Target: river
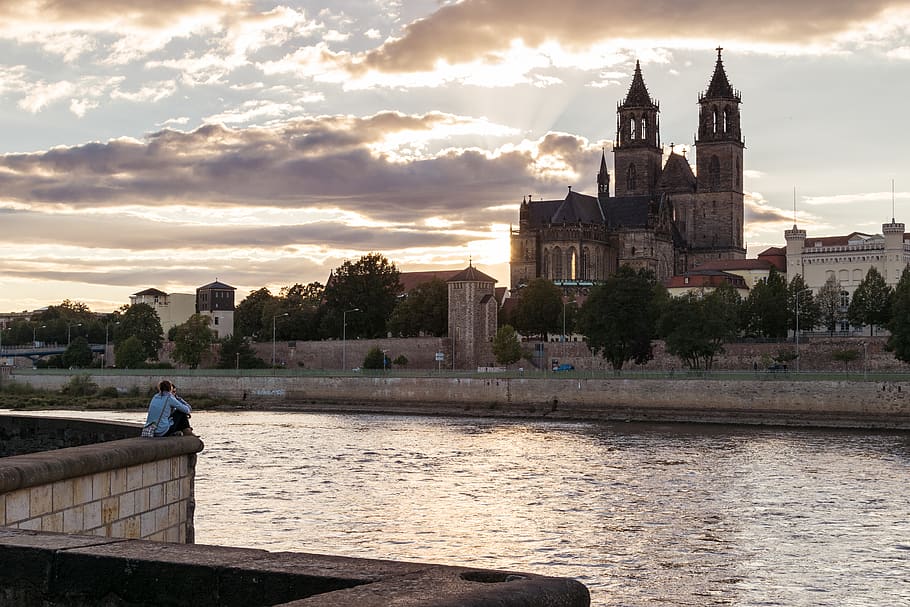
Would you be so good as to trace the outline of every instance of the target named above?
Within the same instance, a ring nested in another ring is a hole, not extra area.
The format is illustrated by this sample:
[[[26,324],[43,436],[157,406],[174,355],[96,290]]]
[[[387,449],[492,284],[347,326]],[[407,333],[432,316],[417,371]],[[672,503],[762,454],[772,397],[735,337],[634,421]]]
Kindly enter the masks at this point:
[[[192,422],[206,444],[197,464],[196,539],[197,543],[465,565],[574,577],[590,587],[593,605],[879,606],[910,605],[910,504],[906,493],[910,467],[910,434],[671,424],[612,424],[448,418],[246,412],[195,412]],[[142,413],[91,413],[86,417],[140,421]]]

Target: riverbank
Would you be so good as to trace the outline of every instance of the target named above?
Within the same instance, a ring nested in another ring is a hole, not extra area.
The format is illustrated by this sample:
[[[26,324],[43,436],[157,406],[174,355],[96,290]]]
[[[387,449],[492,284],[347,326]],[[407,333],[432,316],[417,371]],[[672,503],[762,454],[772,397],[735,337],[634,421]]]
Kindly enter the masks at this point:
[[[225,408],[310,412],[541,418],[565,420],[720,423],[910,430],[910,381],[806,381],[786,379],[648,379],[560,377],[534,378],[497,377],[287,376],[274,375],[254,376],[196,375],[180,376],[181,393],[206,396],[214,401],[224,398]],[[90,375],[91,380],[103,388],[111,387],[122,393],[144,393],[159,381],[160,374],[150,375]],[[70,380],[69,374],[14,374],[9,379],[38,389],[59,390]]]

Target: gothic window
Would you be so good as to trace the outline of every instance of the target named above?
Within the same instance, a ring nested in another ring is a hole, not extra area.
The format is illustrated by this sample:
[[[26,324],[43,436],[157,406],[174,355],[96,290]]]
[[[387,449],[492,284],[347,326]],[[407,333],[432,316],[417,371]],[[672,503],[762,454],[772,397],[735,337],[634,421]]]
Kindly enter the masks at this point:
[[[636,139],[637,126],[636,121],[634,117],[633,116],[630,120],[630,137],[631,141]]]
[[[583,274],[582,273],[581,279],[588,280],[592,278],[592,262],[590,250],[587,246],[582,249],[581,265]]]
[[[553,280],[563,280],[563,258],[561,249],[558,247],[553,248],[553,277],[552,275]]]
[[[641,120],[641,139],[647,140],[648,136],[648,124],[647,117],[643,117]]]
[[[720,183],[720,165],[719,158],[715,155],[713,155],[710,160],[708,169],[709,187],[711,190],[715,190],[719,189]]]
[[[627,170],[627,190],[633,190],[637,189],[637,178],[636,169],[634,164],[630,164]]]
[[[543,264],[542,273],[541,273],[544,278],[550,278],[549,271],[550,273],[550,252],[548,248],[545,248],[543,254]]]
[[[723,129],[724,133],[728,133],[732,132],[732,116],[729,107],[725,107],[723,113],[723,119],[724,117],[723,125]]]
[[[571,280],[578,280],[578,264],[577,253],[574,248],[570,248],[567,253],[567,265],[568,273],[567,278]]]
[[[718,130],[718,126],[719,118],[717,109],[715,108],[713,112],[712,133],[717,134]]]

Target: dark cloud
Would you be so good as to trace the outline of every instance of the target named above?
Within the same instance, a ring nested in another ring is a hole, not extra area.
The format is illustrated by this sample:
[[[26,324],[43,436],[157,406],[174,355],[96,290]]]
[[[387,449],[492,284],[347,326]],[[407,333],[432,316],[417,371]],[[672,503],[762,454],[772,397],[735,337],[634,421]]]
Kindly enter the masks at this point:
[[[303,119],[270,128],[231,129],[220,125],[207,125],[190,132],[167,130],[152,134],[144,141],[116,140],[28,154],[10,154],[0,157],[0,189],[7,200],[72,207],[92,206],[151,205],[169,203],[310,209],[340,207],[379,221],[403,224],[419,223],[422,218],[441,216],[475,225],[483,209],[518,200],[523,193],[545,194],[562,188],[566,178],[554,179],[536,168],[539,156],[548,156],[583,175],[594,175],[600,154],[579,137],[552,133],[530,145],[495,154],[474,149],[451,149],[443,154],[415,160],[402,160],[371,152],[370,147],[391,133],[432,131],[435,126],[465,119],[435,113],[419,116],[384,113],[364,118],[337,116]],[[593,176],[588,185],[576,184],[581,191],[595,188]],[[492,218],[486,214],[481,220],[486,225]]]
[[[763,224],[778,224],[792,222],[793,216],[782,209],[747,202],[744,209],[744,221],[746,225],[754,227]]]
[[[230,2],[226,0],[157,0],[153,3],[137,2],[130,0],[0,0],[0,17],[7,21],[39,15],[46,22],[74,23],[112,20],[119,22],[127,22],[150,29],[169,28],[182,17],[204,13],[227,13],[246,9],[250,6],[249,2]]]
[[[385,72],[431,71],[440,60],[455,64],[479,60],[499,62],[495,54],[508,49],[514,39],[519,39],[532,48],[548,41],[558,41],[564,46],[582,48],[615,38],[673,39],[682,36],[688,39],[697,38],[802,43],[829,37],[879,15],[889,7],[908,7],[908,2],[897,0],[810,0],[795,2],[788,0],[735,0],[722,3],[707,1],[654,0],[644,5],[638,0],[496,0],[466,0],[444,6],[428,17],[411,22],[399,37],[366,54],[362,62],[350,66],[352,70],[374,69]],[[600,22],[609,27],[591,26]]]

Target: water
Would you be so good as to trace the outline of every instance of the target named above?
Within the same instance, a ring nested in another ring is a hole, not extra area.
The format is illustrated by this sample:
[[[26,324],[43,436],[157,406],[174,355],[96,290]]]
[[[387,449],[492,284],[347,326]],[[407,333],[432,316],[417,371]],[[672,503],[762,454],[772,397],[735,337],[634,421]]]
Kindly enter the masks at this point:
[[[593,605],[881,606],[910,604],[910,508],[906,494],[910,456],[910,434],[674,425],[605,424],[309,414],[197,412],[192,418],[206,445],[197,465],[197,543],[465,565],[574,577],[589,585]],[[141,421],[142,413],[92,413],[88,417]]]

